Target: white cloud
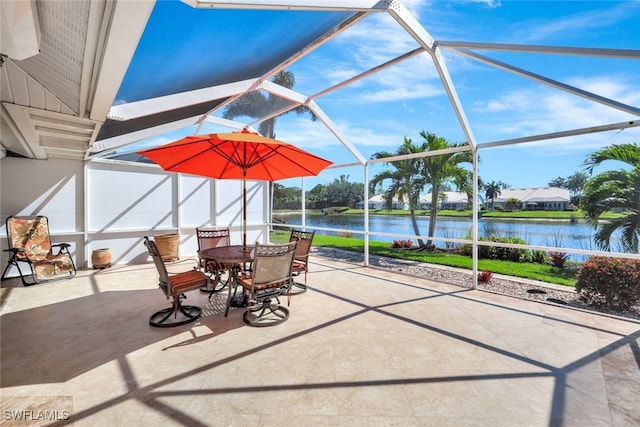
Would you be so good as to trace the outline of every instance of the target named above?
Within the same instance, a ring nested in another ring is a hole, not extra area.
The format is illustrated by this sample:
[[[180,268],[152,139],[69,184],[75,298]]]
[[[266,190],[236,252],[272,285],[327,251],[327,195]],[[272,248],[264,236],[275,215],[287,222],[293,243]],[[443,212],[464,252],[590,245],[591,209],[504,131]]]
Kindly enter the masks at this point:
[[[490,8],[496,8],[501,6],[502,4],[500,0],[466,0],[467,2],[474,3],[484,4],[486,6]]]
[[[473,129],[484,136],[482,142],[571,130],[621,122],[634,118],[627,113],[563,92],[547,88],[534,91],[528,90],[514,90],[499,98],[491,99],[480,105],[476,105],[473,111],[480,112],[471,123]],[[612,142],[613,134],[616,138],[628,138],[627,142],[640,141],[640,128],[630,128],[623,131],[596,133],[537,142],[527,143],[529,147],[550,147],[549,152],[555,154],[601,147]],[[572,80],[584,88],[620,100],[625,96],[630,100],[637,100],[640,96],[639,91],[632,82],[627,83],[616,77],[605,77],[601,76],[593,79],[581,78]],[[500,113],[494,117],[487,116],[482,120],[483,114]]]
[[[386,102],[388,101],[395,102],[399,100],[407,100],[437,96],[441,96],[445,93],[441,86],[425,84],[417,84],[410,87],[398,87],[363,93],[359,100],[367,102],[371,101],[380,102]]]
[[[335,85],[416,49],[419,45],[399,24],[386,13],[377,13],[371,15],[331,41],[329,48],[333,55],[324,57],[322,48],[314,56],[314,67],[322,69],[323,78],[327,79],[330,85]],[[438,76],[429,54],[423,53],[383,69],[351,84],[349,88],[368,86],[375,89],[369,88],[365,100],[393,100],[398,101],[420,97],[430,97],[434,94],[433,82],[439,82]],[[418,5],[418,2],[406,2],[409,10]],[[334,51],[339,51],[342,55],[334,55]]]
[[[521,91],[513,91],[499,98],[476,102],[473,109],[480,112],[500,112],[524,109],[529,108],[531,103],[531,100],[534,95],[533,91],[523,90]]]
[[[627,82],[628,79],[623,76],[598,76],[593,78],[577,77],[570,80],[571,85],[586,91],[633,106],[640,104],[640,87],[632,82]],[[630,79],[635,80],[635,76]]]
[[[636,2],[610,3],[606,2],[602,8],[574,14],[555,20],[538,24],[526,25],[526,29],[523,31],[523,35],[526,31],[528,41],[535,40],[552,39],[561,36],[565,36],[574,32],[583,32],[595,30],[600,28],[613,27],[619,23],[628,19],[632,16],[637,16],[640,5]]]
[[[335,39],[337,43],[348,45],[356,49],[357,57],[359,61],[369,66],[377,65],[393,57],[413,49],[418,46],[417,42],[401,27],[399,23],[386,13],[372,14],[349,29]]]
[[[375,129],[369,126],[357,125],[351,122],[344,120],[335,121],[334,124],[338,132],[348,144],[352,144],[366,157],[365,152],[387,150],[391,148],[396,148],[401,144],[406,132],[396,121],[391,119],[384,122],[377,121]],[[277,135],[278,139],[292,143],[304,149],[316,152],[331,150],[340,147],[346,154],[346,149],[334,134],[319,121],[314,122],[307,120],[286,121],[286,125],[280,121],[277,126]],[[354,160],[345,158],[343,162],[349,162]]]

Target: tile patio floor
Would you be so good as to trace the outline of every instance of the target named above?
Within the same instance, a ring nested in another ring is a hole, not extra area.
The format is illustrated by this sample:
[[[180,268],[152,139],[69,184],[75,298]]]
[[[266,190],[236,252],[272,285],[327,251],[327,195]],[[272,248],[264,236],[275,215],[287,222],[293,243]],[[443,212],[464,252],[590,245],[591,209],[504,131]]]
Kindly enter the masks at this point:
[[[103,270],[81,270],[75,279],[24,288],[14,280],[2,282],[1,359],[2,425],[16,425],[143,426],[147,425],[224,426],[633,426],[640,425],[640,323],[463,288],[313,256],[308,281],[310,291],[292,298],[290,320],[271,329],[244,326],[241,309],[234,309],[224,318],[225,292],[208,301],[205,293],[191,291],[186,302],[205,306],[205,316],[195,324],[169,329],[148,327],[148,315],[168,304],[158,289],[153,265],[116,266]],[[29,420],[15,420],[20,414]]]

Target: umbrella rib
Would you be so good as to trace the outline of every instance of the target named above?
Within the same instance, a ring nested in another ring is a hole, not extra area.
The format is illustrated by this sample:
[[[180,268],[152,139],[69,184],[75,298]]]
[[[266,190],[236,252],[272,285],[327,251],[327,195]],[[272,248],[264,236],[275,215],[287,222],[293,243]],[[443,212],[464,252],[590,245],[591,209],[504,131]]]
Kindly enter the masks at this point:
[[[174,163],[163,168],[163,169],[171,171],[176,167],[186,163],[195,158],[205,153],[208,149],[204,149],[186,158],[182,159]],[[200,143],[200,140],[192,141],[182,144],[183,146],[192,145]],[[162,152],[162,146],[147,150],[151,152],[157,151]]]
[[[290,161],[308,173],[313,175],[317,175],[317,174],[310,170],[310,169],[299,162],[294,160],[289,157],[287,157]],[[296,151],[300,150],[296,146],[291,146]],[[315,159],[320,159],[320,158],[316,156],[309,153],[312,156],[317,158]],[[276,150],[278,150],[283,147],[277,147]]]

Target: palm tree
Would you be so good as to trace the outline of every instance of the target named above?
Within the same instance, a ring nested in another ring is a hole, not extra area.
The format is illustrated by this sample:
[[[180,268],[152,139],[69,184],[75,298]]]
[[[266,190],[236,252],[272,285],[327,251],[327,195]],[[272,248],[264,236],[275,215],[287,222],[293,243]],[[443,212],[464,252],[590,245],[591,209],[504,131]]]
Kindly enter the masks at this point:
[[[223,113],[223,117],[227,119],[233,119],[244,116],[259,119],[290,104],[290,102],[286,100],[268,93],[266,94],[260,91],[254,91],[244,95],[226,107]],[[283,70],[276,74],[271,80],[273,82],[288,89],[292,89],[295,84],[295,77],[293,73],[288,71]],[[276,138],[275,127],[277,117],[273,117],[260,123],[258,130],[264,136],[271,138]],[[294,112],[300,115],[310,113],[312,122],[318,119],[305,105],[301,105],[283,114]]]
[[[493,210],[494,206],[494,199],[500,196],[502,189],[508,188],[507,184],[500,181],[496,182],[497,181],[492,181],[484,185],[485,191],[485,198],[491,200],[491,204],[490,209]]]
[[[431,185],[431,204],[429,228],[428,235],[432,237],[435,233],[437,217],[437,203],[439,195],[447,183],[453,183],[456,187],[458,191],[463,191],[470,195],[472,186],[472,172],[461,167],[460,164],[465,163],[473,164],[473,155],[472,151],[461,151],[457,152],[436,155],[422,158],[425,174],[425,179],[427,183]],[[421,145],[426,148],[424,151],[435,151],[464,146],[468,143],[457,144],[448,142],[445,138],[439,137],[432,133],[421,131],[420,136],[426,141]],[[427,243],[427,247],[432,246],[432,241],[430,237]]]
[[[585,184],[588,178],[586,174],[582,172],[577,172],[567,178],[565,188],[569,190],[570,192],[571,203],[575,203],[578,204]]]
[[[226,107],[223,113],[223,117],[227,119],[233,119],[244,116],[259,119],[288,105],[289,101],[280,98],[269,93],[265,94],[260,91],[254,91],[244,95],[233,102]],[[295,77],[293,73],[283,70],[272,77],[271,81],[288,89],[292,89],[295,84]],[[258,130],[263,136],[276,139],[275,126],[277,117],[273,117],[260,123]],[[287,114],[294,111],[299,115],[310,113],[312,121],[316,121],[317,117],[305,105],[300,105],[295,108],[283,114]],[[269,212],[269,217],[272,218],[274,192],[273,183],[269,182],[269,199],[270,203]]]
[[[468,151],[443,154],[429,157],[413,158],[388,162],[394,169],[381,172],[375,175],[370,182],[371,189],[384,180],[390,179],[391,183],[385,193],[385,199],[388,206],[390,206],[394,197],[401,203],[407,202],[409,208],[412,225],[416,235],[420,237],[420,233],[415,214],[418,207],[420,194],[427,185],[431,185],[432,198],[431,203],[429,231],[429,237],[434,235],[437,217],[438,198],[444,186],[449,182],[455,183],[458,188],[466,191],[471,184],[471,172],[461,168],[459,164],[465,162],[472,163],[472,153]],[[462,146],[467,144],[450,144],[445,139],[423,131],[419,134],[425,139],[420,146],[414,145],[410,138],[405,137],[403,143],[395,153],[383,152],[374,153],[372,158],[379,159]],[[422,239],[418,238],[418,243],[421,248],[432,246],[432,239],[428,239],[426,246]]]
[[[616,230],[621,229],[621,240],[624,250],[633,253],[638,253],[640,236],[640,146],[636,143],[612,144],[589,155],[584,163],[585,170],[590,176],[593,172],[594,168],[609,160],[618,161],[630,167],[619,170],[612,170],[603,172],[588,179],[585,185],[580,205],[590,225],[597,231],[594,237],[596,245],[602,249],[607,251],[611,249],[611,237]],[[619,211],[623,214],[615,219],[604,221],[600,224],[599,219],[602,214],[610,211]]]
[[[447,194],[443,191],[444,192],[440,193],[438,197],[441,208],[441,209],[445,209],[445,205],[447,200],[448,200]]]
[[[377,174],[371,179],[369,184],[371,191],[385,180],[391,180],[391,183],[385,192],[384,197],[388,210],[392,207],[393,200],[396,196],[400,205],[404,204],[406,199],[410,212],[410,216],[414,232],[418,236],[420,236],[419,228],[415,214],[419,204],[419,196],[426,183],[423,172],[422,159],[406,159],[385,163],[394,167],[394,170],[386,170]],[[425,147],[421,147],[415,146],[409,138],[405,137],[403,144],[399,147],[395,153],[385,152],[377,152],[372,155],[372,158],[379,159],[416,153],[425,151]],[[420,247],[424,247],[424,242],[420,239],[417,240]]]

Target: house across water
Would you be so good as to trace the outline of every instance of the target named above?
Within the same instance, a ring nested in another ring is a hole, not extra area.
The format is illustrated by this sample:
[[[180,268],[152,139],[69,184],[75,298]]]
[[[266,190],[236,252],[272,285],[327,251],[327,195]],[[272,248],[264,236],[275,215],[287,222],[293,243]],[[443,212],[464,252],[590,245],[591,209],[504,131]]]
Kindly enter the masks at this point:
[[[561,211],[569,209],[571,202],[569,190],[557,187],[545,187],[543,188],[505,189],[501,190],[500,194],[493,199],[493,208],[500,206],[503,208],[508,208],[508,201],[512,199],[517,199],[520,203],[519,209],[526,210],[542,210]],[[485,204],[491,202],[485,199]]]
[[[479,202],[490,208],[525,210],[543,210],[562,211],[570,208],[571,202],[569,190],[557,187],[544,187],[542,188],[507,189],[501,190],[500,194],[493,199],[480,199]],[[470,209],[471,205],[468,195],[464,192],[445,191],[441,193],[438,203],[438,209],[445,210],[453,210]],[[380,194],[369,198],[369,209],[385,209],[385,203],[384,196]],[[431,192],[420,196],[420,209],[427,210],[431,208]],[[400,203],[397,198],[393,198],[392,209],[408,209],[408,203]],[[363,203],[358,205],[359,209],[363,207]]]

